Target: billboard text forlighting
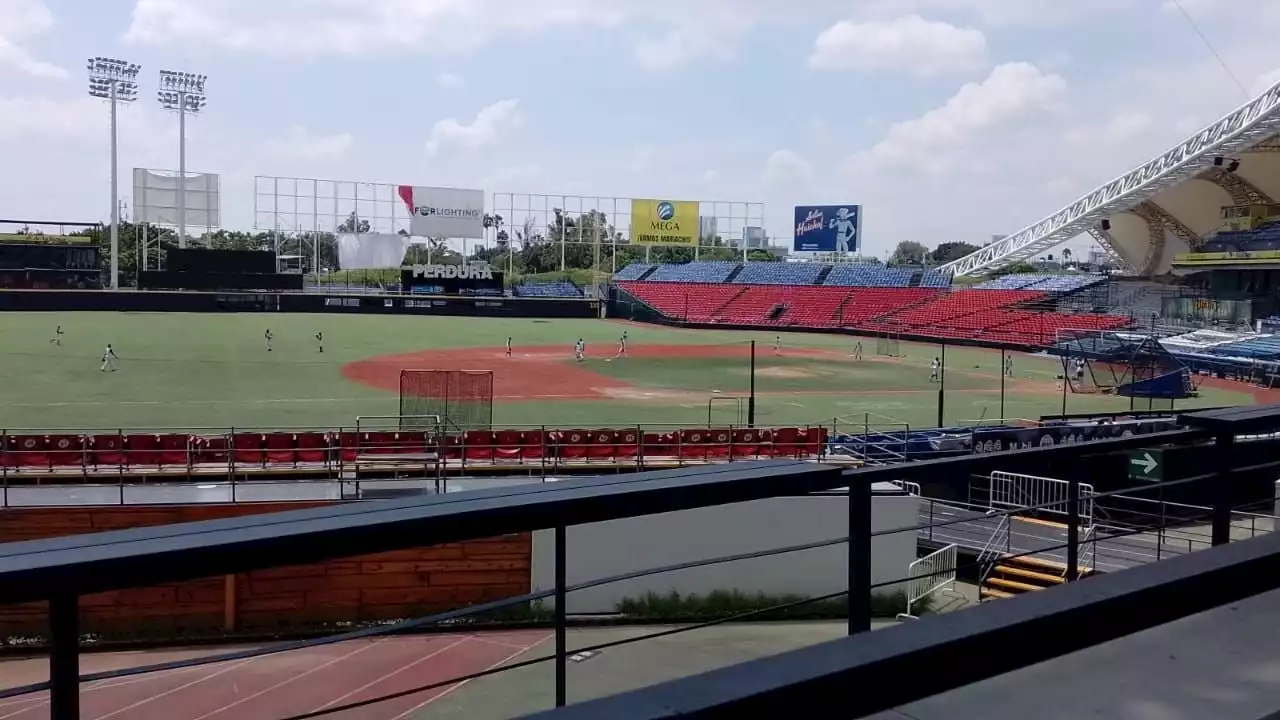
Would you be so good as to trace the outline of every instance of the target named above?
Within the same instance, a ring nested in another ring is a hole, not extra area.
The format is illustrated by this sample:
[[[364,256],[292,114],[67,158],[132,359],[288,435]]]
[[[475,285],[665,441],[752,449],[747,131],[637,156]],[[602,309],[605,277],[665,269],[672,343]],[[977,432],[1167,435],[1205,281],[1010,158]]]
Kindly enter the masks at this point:
[[[822,206],[796,206],[794,213],[794,252],[831,252],[850,253],[857,252],[860,245],[862,210],[861,205],[826,205]]]
[[[631,204],[631,216],[630,239],[632,244],[657,245],[694,246],[698,244],[698,236],[700,228],[699,202],[644,199],[632,199]]]
[[[427,187],[400,185],[397,189],[399,195],[411,217],[409,234],[420,237],[479,239],[484,237],[484,194],[481,190]]]

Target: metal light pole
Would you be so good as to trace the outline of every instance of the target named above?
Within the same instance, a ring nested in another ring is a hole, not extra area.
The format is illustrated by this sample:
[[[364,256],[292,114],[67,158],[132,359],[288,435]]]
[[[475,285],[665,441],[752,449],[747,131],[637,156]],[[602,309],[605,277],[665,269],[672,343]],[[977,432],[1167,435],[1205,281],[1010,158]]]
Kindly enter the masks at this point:
[[[116,59],[95,57],[88,60],[89,94],[93,97],[107,100],[110,106],[111,218],[110,230],[111,274],[109,286],[112,290],[117,290],[119,281],[119,237],[120,203],[118,188],[118,133],[117,110],[119,102],[134,102],[137,97],[139,65]]]
[[[178,214],[178,239],[180,248],[186,248],[186,181],[185,118],[188,113],[196,114],[203,110],[207,102],[205,87],[207,76],[184,72],[160,70],[160,89],[157,96],[161,105],[167,109],[177,111],[179,118],[179,178],[177,194]]]

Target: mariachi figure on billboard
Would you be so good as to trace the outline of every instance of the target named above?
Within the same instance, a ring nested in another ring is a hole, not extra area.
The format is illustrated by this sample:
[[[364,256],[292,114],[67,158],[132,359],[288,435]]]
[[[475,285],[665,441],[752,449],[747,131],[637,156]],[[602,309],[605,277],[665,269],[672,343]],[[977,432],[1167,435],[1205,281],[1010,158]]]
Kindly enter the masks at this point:
[[[858,251],[862,214],[860,205],[842,205],[840,206],[796,206],[795,213],[794,250],[802,252],[828,252],[849,253]]]

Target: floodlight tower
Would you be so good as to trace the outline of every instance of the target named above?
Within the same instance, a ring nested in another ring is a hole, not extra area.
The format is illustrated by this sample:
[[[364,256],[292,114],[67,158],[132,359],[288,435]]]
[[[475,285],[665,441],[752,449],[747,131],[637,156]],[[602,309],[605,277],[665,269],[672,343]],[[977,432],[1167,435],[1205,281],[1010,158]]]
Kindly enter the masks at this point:
[[[120,102],[130,103],[137,99],[137,77],[141,69],[139,65],[116,59],[100,57],[88,59],[89,93],[92,97],[108,100],[110,108],[111,215],[110,236],[111,263],[109,287],[114,290],[118,289],[119,261],[119,246],[118,233],[119,229],[118,156],[117,109]]]
[[[184,72],[160,70],[160,89],[157,96],[161,105],[167,109],[177,111],[179,118],[179,179],[177,195],[179,244],[180,248],[186,248],[186,196],[185,118],[188,113],[197,114],[203,110],[207,102],[205,87],[207,76]]]

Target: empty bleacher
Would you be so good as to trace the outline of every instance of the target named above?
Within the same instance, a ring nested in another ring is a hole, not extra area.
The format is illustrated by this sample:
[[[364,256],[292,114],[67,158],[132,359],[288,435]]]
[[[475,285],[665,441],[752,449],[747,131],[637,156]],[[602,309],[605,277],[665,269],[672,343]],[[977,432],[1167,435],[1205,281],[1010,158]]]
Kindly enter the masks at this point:
[[[798,286],[813,285],[826,266],[816,263],[753,262],[745,264],[742,270],[732,282],[740,284],[769,285],[794,285]]]
[[[614,274],[613,279],[617,281],[631,281],[643,279],[646,274],[653,270],[656,266],[649,263],[632,263]]]
[[[1280,336],[1270,335],[1257,335],[1248,339],[1215,347],[1208,352],[1213,355],[1261,360],[1280,360]]]
[[[708,283],[721,283],[726,281],[732,273],[738,269],[739,263],[731,262],[714,261],[712,262],[695,262],[679,264],[662,264],[647,278],[647,282]]]
[[[580,288],[570,282],[563,281],[547,283],[527,283],[519,285],[513,287],[513,294],[519,297],[560,298],[582,298],[583,294]]]
[[[620,280],[617,286],[668,317],[693,323],[819,329],[836,328],[1031,345],[1052,344],[1062,329],[1111,330],[1130,326],[1130,315],[1086,312],[1056,313],[1060,299],[1106,280],[1101,275],[1009,275],[968,290],[948,291],[949,278],[934,271],[856,264],[707,262],[659,266],[639,272],[628,268],[618,275],[646,280]]]

